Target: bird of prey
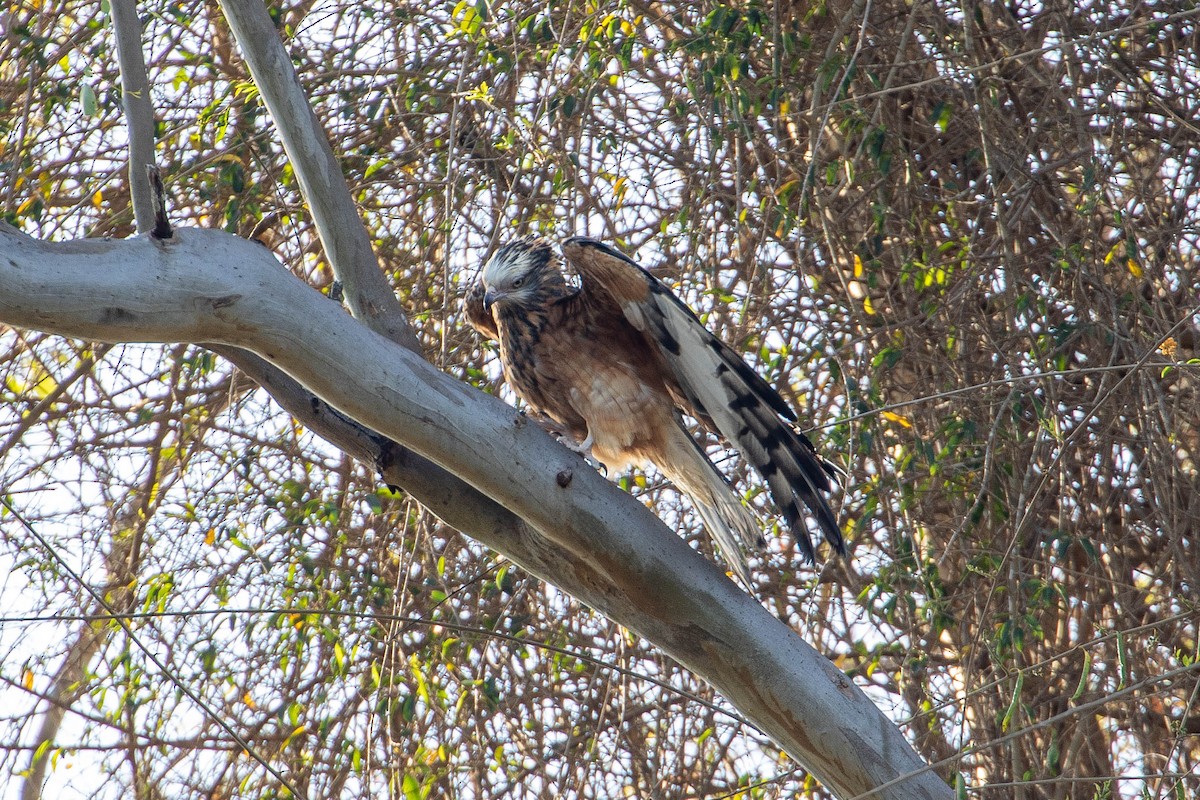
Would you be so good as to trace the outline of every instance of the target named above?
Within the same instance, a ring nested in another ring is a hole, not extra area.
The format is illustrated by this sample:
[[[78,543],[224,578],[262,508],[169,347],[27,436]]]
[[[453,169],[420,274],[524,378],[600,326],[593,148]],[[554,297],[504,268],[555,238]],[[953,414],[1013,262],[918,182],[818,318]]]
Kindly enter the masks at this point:
[[[839,555],[847,552],[837,521],[824,495],[842,472],[818,454],[809,439],[790,424],[796,417],[786,401],[737,354],[711,333],[686,305],[650,273],[608,245],[584,237],[569,238],[560,246],[564,261],[578,276],[577,284],[564,278],[562,261],[546,240],[529,237],[500,247],[486,263],[464,301],[469,322],[484,336],[498,341],[504,376],[515,392],[537,414],[612,471],[650,462],[690,497],[725,558],[747,585],[751,585],[742,547],[757,549],[764,544],[759,522],[682,424],[682,411],[733,445],[765,479],[772,499],[807,560],[814,561],[814,549],[802,516],[806,505],[825,538]]]

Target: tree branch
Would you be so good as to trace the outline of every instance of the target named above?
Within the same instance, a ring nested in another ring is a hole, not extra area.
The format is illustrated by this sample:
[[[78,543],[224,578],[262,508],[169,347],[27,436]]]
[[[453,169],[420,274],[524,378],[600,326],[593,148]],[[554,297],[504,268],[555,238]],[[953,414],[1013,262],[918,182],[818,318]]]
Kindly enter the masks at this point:
[[[260,94],[275,124],[296,176],[330,265],[344,289],[346,302],[353,315],[370,328],[418,353],[421,346],[377,261],[369,237],[325,133],[311,107],[264,3],[222,0],[220,4]]]
[[[155,224],[150,184],[147,175],[147,168],[154,166],[154,112],[150,97],[150,89],[141,44],[141,27],[134,0],[112,0],[110,7],[121,77],[122,100],[129,140],[129,177],[137,230],[143,233],[149,231]]]
[[[38,242],[5,225],[0,227],[0,322],[99,341],[206,342],[249,349],[355,421],[412,449],[484,494],[438,481],[422,486],[419,474],[404,482],[406,489],[446,521],[647,638],[709,682],[839,796],[870,795],[871,788],[912,772],[917,774],[877,794],[883,799],[950,797],[950,789],[925,767],[895,727],[848,678],[663,525],[651,512],[505,404],[453,380],[417,356],[353,321],[338,305],[291,275],[263,247],[214,230],[182,229],[167,243],[145,238],[123,241],[84,240],[57,244]],[[421,472],[401,459],[388,467]]]

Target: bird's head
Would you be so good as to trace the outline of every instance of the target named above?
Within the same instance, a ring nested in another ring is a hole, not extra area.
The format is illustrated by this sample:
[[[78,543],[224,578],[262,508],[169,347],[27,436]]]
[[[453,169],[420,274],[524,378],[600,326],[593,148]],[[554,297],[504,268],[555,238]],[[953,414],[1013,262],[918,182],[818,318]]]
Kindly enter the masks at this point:
[[[497,250],[486,263],[480,276],[484,289],[484,306],[489,311],[495,306],[527,307],[535,304],[548,289],[556,290],[565,285],[558,263],[558,259],[548,241],[533,237],[527,237],[506,245]]]

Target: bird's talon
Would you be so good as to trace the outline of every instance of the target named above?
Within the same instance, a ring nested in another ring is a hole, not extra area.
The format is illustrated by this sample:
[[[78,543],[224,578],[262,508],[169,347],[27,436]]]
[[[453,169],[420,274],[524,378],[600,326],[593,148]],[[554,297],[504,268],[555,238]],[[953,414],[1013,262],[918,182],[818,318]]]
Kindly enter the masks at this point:
[[[560,440],[567,448],[580,455],[586,463],[599,471],[604,471],[605,476],[607,474],[600,462],[594,458],[591,451],[594,439],[590,431],[583,442],[577,443],[565,436],[560,434]]]

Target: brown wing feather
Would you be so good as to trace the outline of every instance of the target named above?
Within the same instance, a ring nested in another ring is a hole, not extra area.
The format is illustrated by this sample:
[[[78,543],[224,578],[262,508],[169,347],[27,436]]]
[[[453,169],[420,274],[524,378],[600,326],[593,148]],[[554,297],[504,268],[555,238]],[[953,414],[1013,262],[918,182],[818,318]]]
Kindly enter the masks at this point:
[[[634,327],[655,343],[658,352],[674,377],[675,389],[688,402],[681,404],[697,417],[710,423],[736,448],[766,480],[772,497],[805,555],[813,559],[812,543],[800,522],[803,502],[814,516],[824,536],[838,553],[846,553],[838,522],[823,494],[829,491],[840,471],[817,453],[809,440],[784,420],[794,420],[796,416],[781,396],[731,349],[709,332],[694,314],[668,288],[630,259],[602,243],[578,237],[567,240],[562,248],[566,260],[579,272],[585,290],[595,302],[615,304]]]
[[[622,318],[631,323],[642,341],[649,364],[665,383],[675,405],[700,422],[711,432],[720,433],[713,420],[680,383],[669,361],[670,348],[664,348],[663,343],[649,331],[643,320],[635,318],[638,310],[650,300],[653,287],[660,282],[636,263],[603,243],[581,237],[572,237],[561,245],[565,259],[579,274],[586,298],[596,316]]]

